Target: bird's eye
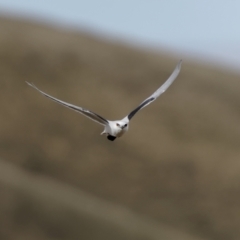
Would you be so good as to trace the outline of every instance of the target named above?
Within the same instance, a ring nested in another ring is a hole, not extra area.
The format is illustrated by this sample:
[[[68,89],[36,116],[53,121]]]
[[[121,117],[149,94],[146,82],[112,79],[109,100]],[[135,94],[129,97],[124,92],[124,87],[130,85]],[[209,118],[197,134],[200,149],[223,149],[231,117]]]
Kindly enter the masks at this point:
[[[123,126],[126,127],[128,125],[126,124]]]

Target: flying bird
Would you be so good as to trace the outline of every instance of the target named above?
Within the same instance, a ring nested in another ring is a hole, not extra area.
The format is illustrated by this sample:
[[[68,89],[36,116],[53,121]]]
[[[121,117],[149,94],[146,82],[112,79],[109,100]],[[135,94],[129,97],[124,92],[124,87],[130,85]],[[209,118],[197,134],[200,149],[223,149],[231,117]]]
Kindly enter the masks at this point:
[[[161,94],[165,92],[178,76],[181,69],[182,60],[181,59],[170,76],[163,85],[160,86],[152,95],[147,98],[137,107],[133,110],[125,117],[121,120],[113,121],[108,120],[93,112],[89,110],[83,108],[63,101],[51,96],[37,88],[34,84],[30,84],[29,82],[25,82],[29,85],[34,88],[46,97],[66,107],[76,111],[82,114],[96,122],[104,126],[104,130],[101,134],[101,135],[105,134],[110,141],[114,141],[116,138],[121,137],[124,133],[128,131],[129,127],[129,123],[130,121],[137,112],[145,107],[157,99]]]

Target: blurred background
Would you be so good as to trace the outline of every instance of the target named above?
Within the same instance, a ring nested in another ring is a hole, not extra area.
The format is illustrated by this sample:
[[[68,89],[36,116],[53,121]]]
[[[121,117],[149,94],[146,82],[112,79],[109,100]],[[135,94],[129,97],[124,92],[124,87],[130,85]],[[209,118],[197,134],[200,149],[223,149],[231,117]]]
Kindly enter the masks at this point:
[[[216,240],[240,239],[240,125],[240,27],[239,2],[222,0],[198,1],[183,0],[179,1],[107,1],[73,1],[51,1],[45,2],[1,0],[0,5],[0,207],[0,240],[112,239]],[[142,110],[132,119],[128,133],[112,143],[100,134],[103,128],[90,120],[51,101],[27,86],[26,81],[33,82],[42,90],[64,101],[87,108],[111,120],[121,119],[162,84],[167,79],[181,58],[183,62],[181,73],[170,89],[155,102]]]

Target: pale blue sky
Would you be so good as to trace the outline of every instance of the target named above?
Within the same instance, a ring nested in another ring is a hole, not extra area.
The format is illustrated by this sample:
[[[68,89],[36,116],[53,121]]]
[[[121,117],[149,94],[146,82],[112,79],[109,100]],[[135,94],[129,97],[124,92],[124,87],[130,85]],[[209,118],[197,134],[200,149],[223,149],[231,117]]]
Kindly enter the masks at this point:
[[[133,43],[144,44],[151,47],[157,47],[172,52],[177,51],[179,56],[183,53],[202,59],[206,59],[212,61],[234,68],[240,71],[240,0],[167,0],[163,1],[151,0],[115,0],[84,0],[47,0],[38,1],[28,0],[0,0],[0,12],[20,15],[50,22],[61,25],[87,29],[93,32],[111,37],[124,39]]]

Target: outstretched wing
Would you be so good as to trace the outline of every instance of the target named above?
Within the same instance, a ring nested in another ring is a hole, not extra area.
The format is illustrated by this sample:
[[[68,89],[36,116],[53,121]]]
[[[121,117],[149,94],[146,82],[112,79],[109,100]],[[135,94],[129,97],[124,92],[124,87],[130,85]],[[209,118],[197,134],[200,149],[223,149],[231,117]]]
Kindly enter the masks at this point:
[[[95,113],[86,109],[76,106],[60,100],[49,95],[37,88],[34,84],[29,84],[31,83],[26,82],[28,85],[32,87],[38,91],[46,97],[49,98],[54,101],[64,106],[80,113],[91,119],[96,122],[102,125],[108,125],[109,122],[106,119]]]
[[[129,120],[140,110],[145,107],[149,104],[154,101],[163,93],[164,93],[177,77],[181,69],[182,60],[181,59],[175,68],[173,72],[163,85],[154,92],[151,96],[146,99],[136,108],[127,115],[127,117]]]

